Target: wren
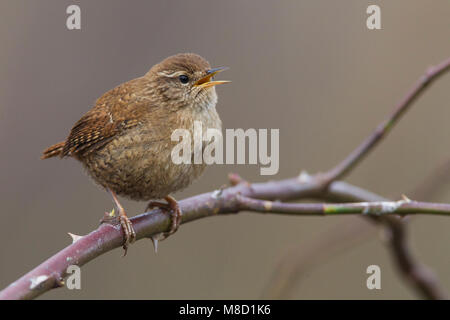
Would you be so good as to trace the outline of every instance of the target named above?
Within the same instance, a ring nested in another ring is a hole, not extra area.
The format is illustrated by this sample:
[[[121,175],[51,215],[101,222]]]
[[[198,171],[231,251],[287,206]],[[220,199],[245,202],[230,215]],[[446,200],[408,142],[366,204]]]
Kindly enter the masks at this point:
[[[213,128],[221,130],[221,121],[216,109],[217,97],[215,86],[230,81],[213,81],[213,76],[227,68],[212,68],[208,62],[198,55],[190,53],[172,55],[154,66],[143,76],[124,83],[105,93],[96,101],[95,106],[76,122],[66,140],[44,150],[41,159],[56,157],[72,157],[80,161],[94,181],[111,194],[118,213],[115,222],[120,223],[124,236],[125,255],[129,244],[135,241],[136,233],[117,197],[119,195],[135,200],[165,199],[167,202],[151,201],[146,209],[157,207],[170,214],[171,218],[170,230],[152,238],[156,250],[158,241],[176,232],[181,221],[181,213],[179,205],[170,194],[186,187],[202,174],[206,164],[184,164],[173,164],[170,152],[177,142],[171,139],[172,132],[177,129],[188,129],[193,137],[193,121],[200,121],[205,128]]]

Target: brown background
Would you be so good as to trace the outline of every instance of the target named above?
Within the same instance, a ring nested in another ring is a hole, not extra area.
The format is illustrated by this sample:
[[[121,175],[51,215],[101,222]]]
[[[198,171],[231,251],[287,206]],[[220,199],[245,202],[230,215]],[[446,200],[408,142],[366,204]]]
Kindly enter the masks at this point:
[[[102,93],[122,82],[142,75],[153,65],[169,55],[180,52],[196,52],[207,58],[213,66],[231,66],[220,78],[233,80],[232,84],[218,88],[219,100],[218,109],[226,128],[280,128],[280,172],[273,179],[290,177],[305,169],[312,173],[329,168],[352,150],[392,109],[394,105],[427,67],[449,56],[450,4],[447,0],[419,1],[375,1],[382,7],[382,30],[370,31],[365,27],[366,7],[374,1],[79,1],[10,1],[0,2],[0,201],[1,205],[0,256],[0,287],[4,287],[49,256],[70,243],[67,233],[85,234],[96,227],[103,212],[112,208],[110,197],[92,184],[75,160],[38,160],[42,149],[63,139],[72,125]],[[303,218],[245,213],[240,215],[211,218],[184,225],[178,233],[161,244],[158,254],[154,253],[150,241],[140,241],[131,247],[125,259],[117,249],[82,267],[82,291],[58,289],[43,298],[259,298],[277,264],[289,249],[305,250],[318,239],[326,236],[329,228],[341,221],[351,223],[355,217]],[[349,181],[383,195],[397,197],[408,192],[448,155],[450,79],[448,74],[420,99],[383,144],[349,177]],[[358,298],[383,299],[416,297],[398,276],[383,242],[377,236],[307,273],[293,291],[292,298]],[[444,287],[450,288],[449,217],[418,217],[412,222],[410,235],[415,254],[435,270]],[[200,180],[183,192],[175,195],[178,199],[217,188],[226,182],[227,172],[234,171],[252,181],[264,181],[257,166],[217,166],[210,167]],[[80,4],[82,12],[82,31],[68,31],[65,25],[67,5]],[[367,267],[370,263],[380,265],[382,272],[382,290],[369,291],[365,286]],[[123,201],[130,215],[142,212],[145,203]],[[450,191],[448,187],[432,200],[449,201]]]

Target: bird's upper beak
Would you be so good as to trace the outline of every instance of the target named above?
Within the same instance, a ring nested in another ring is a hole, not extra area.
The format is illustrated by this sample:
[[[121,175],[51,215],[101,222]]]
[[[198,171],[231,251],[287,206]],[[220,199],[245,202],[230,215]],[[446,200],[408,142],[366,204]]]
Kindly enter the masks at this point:
[[[212,77],[217,74],[223,71],[229,69],[226,67],[217,67],[219,68],[214,68],[206,71],[206,75],[200,79],[195,83],[195,86],[198,86],[202,88],[206,88],[221,84],[228,83],[232,81],[221,80],[223,81],[211,81]]]

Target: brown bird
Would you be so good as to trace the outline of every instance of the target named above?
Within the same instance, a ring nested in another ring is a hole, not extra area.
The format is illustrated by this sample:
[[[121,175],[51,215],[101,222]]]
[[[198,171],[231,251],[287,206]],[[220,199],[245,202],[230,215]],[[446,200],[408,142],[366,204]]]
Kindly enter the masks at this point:
[[[73,157],[81,162],[95,181],[111,194],[118,213],[114,222],[121,224],[124,234],[124,244],[125,254],[129,244],[135,240],[136,235],[132,225],[116,196],[120,195],[136,200],[165,199],[167,203],[151,201],[146,208],[159,207],[170,214],[172,221],[170,230],[153,239],[156,250],[157,241],[165,238],[177,230],[181,219],[181,211],[175,199],[169,195],[186,187],[204,171],[206,164],[184,164],[175,164],[171,158],[171,150],[178,142],[171,139],[172,132],[177,129],[187,129],[194,138],[193,127],[194,121],[201,121],[203,128],[213,128],[221,130],[221,121],[215,107],[217,102],[215,86],[230,81],[212,81],[213,76],[227,68],[211,68],[209,63],[199,55],[187,53],[172,56],[153,66],[144,76],[128,81],[105,93],[96,101],[95,106],[76,122],[66,140],[54,145],[43,151],[42,159],[54,157]]]

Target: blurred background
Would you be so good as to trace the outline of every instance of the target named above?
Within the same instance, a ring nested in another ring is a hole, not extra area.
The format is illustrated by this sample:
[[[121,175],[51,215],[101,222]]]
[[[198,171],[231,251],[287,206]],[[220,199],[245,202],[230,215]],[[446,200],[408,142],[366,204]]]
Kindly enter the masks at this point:
[[[362,0],[332,1],[236,1],[120,1],[2,0],[0,4],[0,200],[2,208],[0,228],[0,287],[4,287],[71,242],[67,232],[83,235],[96,228],[104,212],[112,208],[110,197],[91,182],[75,159],[39,161],[41,150],[66,138],[71,127],[102,93],[121,83],[144,74],[154,64],[175,53],[194,52],[206,57],[213,66],[232,67],[220,78],[232,80],[232,85],[218,87],[218,109],[225,128],[280,128],[280,170],[276,176],[260,177],[258,165],[218,165],[209,167],[201,179],[175,197],[179,199],[215,189],[226,183],[228,172],[236,172],[250,181],[257,182],[294,176],[304,169],[311,173],[327,170],[343,158],[372,131],[427,68],[450,56],[450,3],[445,0],[366,1]],[[237,215],[209,218],[183,225],[176,234],[160,244],[159,252],[155,255],[150,241],[139,241],[131,247],[126,258],[116,249],[82,267],[82,290],[58,289],[44,295],[40,299],[110,299],[256,299],[263,296],[278,264],[286,255],[306,252],[320,239],[326,238],[333,226],[353,224],[359,217],[293,217],[244,213]],[[407,194],[449,156],[450,74],[446,75],[421,97],[384,142],[351,174],[347,181],[382,195],[397,198],[403,193]],[[337,256],[326,260],[304,273],[285,298],[304,299],[408,299],[417,297],[397,273],[384,242],[374,231],[374,236]],[[449,217],[419,217],[410,224],[410,241],[416,256],[433,269],[444,287],[450,288]],[[66,7],[75,3],[81,7],[81,31],[69,31],[66,27]],[[366,25],[366,7],[377,3],[381,8],[382,30],[367,30]],[[382,290],[368,290],[366,268],[373,264],[380,265]],[[147,204],[122,200],[129,215],[141,213]],[[450,189],[448,185],[430,200],[450,202]]]

